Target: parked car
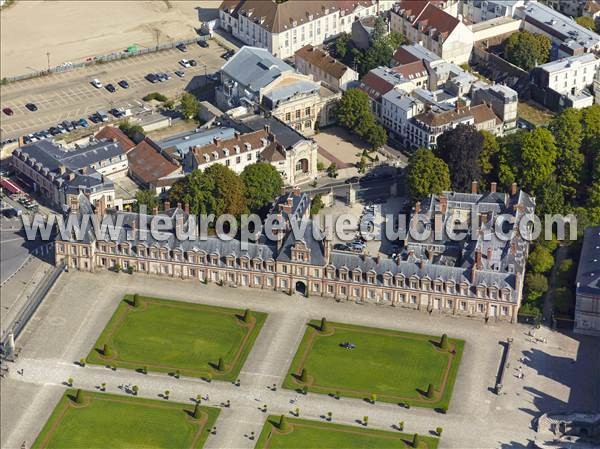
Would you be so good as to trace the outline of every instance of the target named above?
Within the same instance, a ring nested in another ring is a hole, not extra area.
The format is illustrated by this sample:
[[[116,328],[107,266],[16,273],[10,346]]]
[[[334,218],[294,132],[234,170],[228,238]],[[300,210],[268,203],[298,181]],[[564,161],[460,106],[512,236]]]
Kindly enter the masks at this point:
[[[357,183],[361,180],[360,179],[358,176],[353,176],[353,177],[346,179],[345,182],[346,184]]]
[[[218,73],[213,73],[215,74],[208,74],[207,77],[210,81],[214,82],[218,82],[219,81],[219,77]]]
[[[98,89],[102,88],[102,83],[97,79],[93,79],[91,82],[91,83],[94,87]]]
[[[97,111],[97,113],[96,114],[101,118],[99,119],[103,122],[105,122],[109,120],[109,117],[107,113],[103,111]]]
[[[124,116],[125,115],[124,112],[116,108],[114,108],[109,111],[110,115],[111,113],[115,118],[119,118]]]
[[[106,90],[110,92],[111,93],[112,93],[116,92],[116,89],[113,84],[107,84],[106,86]]]
[[[55,136],[61,133],[59,129],[56,127],[52,127],[47,131],[53,136]]]
[[[199,46],[203,48],[208,48],[209,46],[208,42],[203,40],[199,40],[198,43]]]
[[[27,103],[25,106],[27,109],[33,112],[37,111],[38,109],[38,108],[35,104],[31,103]]]
[[[94,113],[89,116],[89,120],[94,124],[99,123],[102,121],[101,117],[96,113]]]
[[[85,118],[81,118],[78,122],[79,126],[85,128],[89,127],[89,124]]]
[[[177,45],[176,48],[183,52],[187,52],[188,50],[186,45],[182,43],[182,44]]]
[[[12,109],[7,107],[2,110],[6,115],[11,116],[15,113],[13,111]]]
[[[185,68],[187,68],[191,67],[189,60],[185,59],[183,59],[179,61],[179,64]]]
[[[197,66],[197,62],[193,59],[190,59],[189,62],[189,64],[193,67]]]
[[[180,77],[180,78],[185,76],[185,73],[182,71],[178,70],[174,72],[176,76]]]
[[[71,123],[72,122],[66,121],[64,121],[59,124],[68,132],[72,131],[74,128]]]
[[[221,57],[226,60],[229,60],[235,53],[236,52],[232,50],[228,50],[228,51],[222,54]]]
[[[154,84],[160,81],[157,75],[153,73],[149,73],[151,74],[146,75],[146,79],[150,82]]]
[[[124,89],[128,89],[129,87],[129,85],[127,81],[125,80],[120,80],[118,83],[118,85]]]
[[[349,245],[347,244],[341,243],[337,243],[339,244],[335,244],[333,247],[334,250],[343,251],[350,251],[351,249]]]
[[[171,79],[171,76],[164,72],[162,72],[156,74],[159,79],[159,81],[163,82],[168,80]]]

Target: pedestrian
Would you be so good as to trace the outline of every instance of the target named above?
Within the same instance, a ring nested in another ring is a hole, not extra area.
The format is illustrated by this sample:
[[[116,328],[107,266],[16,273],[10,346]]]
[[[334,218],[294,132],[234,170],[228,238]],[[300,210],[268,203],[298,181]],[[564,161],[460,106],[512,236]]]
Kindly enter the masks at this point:
[[[205,400],[206,401],[208,402],[209,400],[209,395],[207,394],[206,393]]]

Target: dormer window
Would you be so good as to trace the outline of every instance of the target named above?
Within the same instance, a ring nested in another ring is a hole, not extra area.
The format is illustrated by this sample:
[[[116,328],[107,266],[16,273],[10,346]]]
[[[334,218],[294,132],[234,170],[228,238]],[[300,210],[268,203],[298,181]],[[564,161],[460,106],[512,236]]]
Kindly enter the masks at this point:
[[[250,151],[252,148],[251,144],[246,142],[245,144],[244,142],[244,144],[246,151]]]
[[[217,160],[219,157],[219,155],[217,151],[213,151],[212,154],[214,160]]]
[[[235,145],[234,148],[235,154],[240,154],[240,147],[237,145]]]
[[[224,148],[223,151],[225,157],[228,157],[230,152],[228,148]]]

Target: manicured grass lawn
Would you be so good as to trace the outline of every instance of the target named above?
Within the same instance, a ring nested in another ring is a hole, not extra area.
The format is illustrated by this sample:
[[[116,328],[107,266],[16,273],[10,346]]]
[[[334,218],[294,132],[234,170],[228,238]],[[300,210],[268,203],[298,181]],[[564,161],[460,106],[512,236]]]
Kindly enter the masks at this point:
[[[270,416],[267,420],[254,449],[299,449],[303,448],[312,449],[393,449],[412,448],[413,435],[396,432],[377,430],[344,425],[297,419],[287,419],[287,427],[282,434],[278,427],[280,417]],[[427,436],[420,436],[419,449],[437,449],[438,439]]]
[[[327,394],[339,392],[341,396],[356,397],[370,399],[373,393],[377,396],[376,400],[434,408],[448,408],[464,345],[462,340],[448,339],[450,351],[439,348],[440,336],[432,336],[356,326],[338,323],[328,323],[327,333],[319,332],[320,322],[314,321],[309,324],[283,385],[286,388],[297,389],[307,386],[309,391]],[[435,393],[432,398],[425,397],[429,384],[434,385]],[[356,349],[345,349],[339,345],[345,341],[356,345]],[[308,376],[305,383],[299,377],[304,368]]]
[[[36,449],[98,449],[102,448],[121,449],[139,448],[168,449],[174,448],[191,449],[202,448],[219,414],[219,409],[208,407],[201,407],[202,415],[199,420],[191,417],[195,406],[182,404],[90,392],[84,392],[84,403],[80,405],[73,402],[74,390],[68,390],[63,396],[32,447]]]
[[[247,356],[266,318],[266,314],[258,312],[251,312],[251,317],[247,324],[242,318],[244,311],[189,303],[141,297],[139,307],[133,307],[132,297],[126,297],[119,305],[110,321],[98,339],[87,358],[88,363],[108,365],[132,369],[141,369],[145,367],[150,371],[174,373],[179,370],[181,375],[196,377],[210,376],[215,379],[230,380],[236,379]],[[224,370],[218,370],[218,364],[221,357],[225,363]],[[106,357],[103,350],[105,344],[109,344],[110,352]]]

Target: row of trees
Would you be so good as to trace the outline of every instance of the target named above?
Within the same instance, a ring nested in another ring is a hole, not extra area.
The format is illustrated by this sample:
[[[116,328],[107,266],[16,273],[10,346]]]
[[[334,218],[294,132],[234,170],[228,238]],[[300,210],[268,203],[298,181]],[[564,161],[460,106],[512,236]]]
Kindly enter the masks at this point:
[[[388,66],[395,51],[406,41],[402,34],[395,32],[387,34],[387,25],[385,21],[382,17],[378,17],[375,21],[374,30],[371,36],[371,44],[367,50],[363,50],[353,46],[350,33],[343,33],[337,38],[335,48],[337,57],[350,67],[355,67],[361,77],[374,68],[381,66]]]
[[[269,163],[259,162],[247,166],[239,176],[227,166],[220,164],[214,164],[203,171],[196,170],[175,183],[168,193],[168,198],[172,204],[189,204],[190,212],[194,214],[214,214],[218,216],[224,214],[230,214],[236,216],[249,212],[258,212],[265,206],[270,205],[275,198],[279,195],[283,186],[283,181],[277,170]],[[136,194],[137,208],[141,204],[147,205],[149,210],[158,205],[158,199],[154,191],[142,190]]]
[[[338,106],[337,113],[338,123],[353,133],[365,139],[374,150],[384,145],[387,141],[387,134],[385,130],[381,125],[377,123],[375,116],[371,110],[369,99],[367,94],[359,89],[353,88],[348,90],[343,94]]]

